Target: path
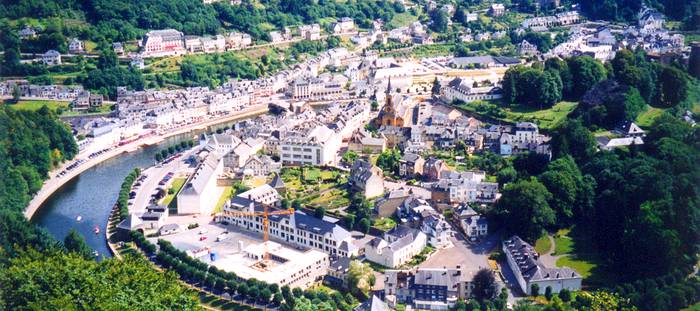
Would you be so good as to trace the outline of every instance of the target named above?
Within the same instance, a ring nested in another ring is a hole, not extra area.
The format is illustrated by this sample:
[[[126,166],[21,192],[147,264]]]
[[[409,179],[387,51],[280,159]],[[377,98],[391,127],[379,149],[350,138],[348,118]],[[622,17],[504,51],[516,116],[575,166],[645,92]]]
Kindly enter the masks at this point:
[[[551,245],[549,250],[544,254],[540,254],[539,260],[546,266],[551,267],[557,267],[556,263],[559,258],[563,256],[561,255],[553,255],[554,252],[556,248],[555,240],[552,236],[548,234],[547,236],[550,241]]]

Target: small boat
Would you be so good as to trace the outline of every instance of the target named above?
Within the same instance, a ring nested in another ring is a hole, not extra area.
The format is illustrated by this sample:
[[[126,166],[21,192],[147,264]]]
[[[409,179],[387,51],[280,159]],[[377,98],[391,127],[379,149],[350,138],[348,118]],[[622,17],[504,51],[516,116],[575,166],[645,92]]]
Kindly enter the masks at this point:
[[[100,230],[98,226],[95,226],[94,229],[95,234],[99,234],[100,232]]]
[[[78,222],[82,221],[82,216],[78,215],[76,218],[77,223]]]
[[[98,251],[93,251],[93,255],[96,257],[99,257],[99,255]]]

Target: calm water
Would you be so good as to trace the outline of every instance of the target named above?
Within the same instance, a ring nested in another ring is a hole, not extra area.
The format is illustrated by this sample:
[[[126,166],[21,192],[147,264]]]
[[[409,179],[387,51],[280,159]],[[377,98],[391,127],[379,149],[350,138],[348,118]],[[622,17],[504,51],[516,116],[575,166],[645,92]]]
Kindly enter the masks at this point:
[[[98,251],[101,256],[109,257],[110,253],[105,240],[104,229],[112,207],[117,199],[121,184],[130,171],[135,167],[146,168],[154,164],[154,154],[161,149],[190,138],[196,138],[203,131],[198,131],[169,138],[158,145],[142,148],[134,152],[123,154],[103,162],[87,170],[66,184],[52,195],[41,207],[31,221],[44,227],[57,239],[62,241],[71,229],[75,229],[84,236],[89,246]],[[101,229],[99,234],[94,233],[95,225]],[[225,126],[225,123],[209,129],[211,130]],[[83,217],[81,221],[75,220],[79,216]]]

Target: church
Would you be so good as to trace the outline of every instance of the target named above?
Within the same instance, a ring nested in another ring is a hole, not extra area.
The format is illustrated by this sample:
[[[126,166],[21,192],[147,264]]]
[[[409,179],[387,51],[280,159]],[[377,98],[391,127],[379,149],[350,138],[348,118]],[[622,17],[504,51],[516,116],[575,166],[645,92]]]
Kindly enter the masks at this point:
[[[391,86],[391,79],[389,79],[387,87],[385,99],[386,101],[380,112],[376,122],[378,127],[386,127],[390,126],[395,127],[410,127],[413,120],[413,112],[415,104],[410,98],[410,97],[394,93]]]

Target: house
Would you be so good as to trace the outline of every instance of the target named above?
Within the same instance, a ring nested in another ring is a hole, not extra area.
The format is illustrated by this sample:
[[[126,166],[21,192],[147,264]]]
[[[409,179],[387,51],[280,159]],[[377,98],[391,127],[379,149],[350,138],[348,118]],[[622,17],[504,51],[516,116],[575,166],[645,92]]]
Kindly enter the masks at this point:
[[[440,92],[442,100],[447,103],[451,103],[456,100],[459,100],[467,103],[479,100],[490,100],[502,98],[502,92],[500,87],[490,86],[485,86],[479,87],[475,81],[464,79],[459,77],[450,81],[447,86],[441,88]]]
[[[633,122],[629,121],[625,121],[627,122],[623,122],[616,127],[613,131],[615,133],[623,136],[624,137],[644,137],[646,132]]]
[[[119,56],[123,56],[125,52],[125,50],[122,43],[116,42],[112,44],[112,47],[115,54]]]
[[[357,159],[354,163],[351,169],[349,182],[352,186],[361,191],[366,198],[370,198],[380,196],[384,193],[384,182],[382,170],[378,167],[363,159]]]
[[[425,161],[423,168],[423,176],[428,180],[436,181],[440,179],[443,172],[449,170],[444,160],[431,157]]]
[[[301,37],[306,40],[310,40],[312,41],[316,40],[320,40],[321,36],[320,34],[321,30],[320,25],[318,24],[312,24],[310,25],[304,25],[299,27],[299,32]]]
[[[280,171],[281,167],[281,163],[273,160],[270,156],[264,155],[253,155],[246,160],[244,164],[240,168],[240,172],[245,176],[267,176],[272,173],[276,173]]]
[[[276,190],[278,193],[283,194],[286,192],[286,187],[284,182],[281,176],[276,172],[273,178],[269,184],[269,186]]]
[[[505,12],[505,7],[503,4],[499,3],[494,3],[496,4],[492,4],[489,11],[490,15],[495,17],[500,16],[502,16]]]
[[[374,137],[371,133],[367,131],[363,128],[361,128],[353,134],[348,144],[348,150],[356,152],[380,153],[386,151],[386,139],[383,134],[379,133],[379,137]]]
[[[470,207],[465,205],[465,207],[460,210],[458,216],[460,223],[460,225],[465,234],[465,236],[471,240],[475,240],[485,236],[488,234],[488,223],[485,217],[479,214]]]
[[[518,285],[523,292],[528,295],[532,295],[532,287],[536,284],[539,288],[541,293],[545,291],[548,286],[551,290],[554,295],[564,289],[572,291],[581,290],[582,276],[572,269],[567,267],[557,268],[550,268],[545,266],[539,259],[539,255],[532,246],[517,236],[512,237],[503,241],[502,248],[506,256],[508,264],[515,275]]]
[[[665,22],[665,16],[656,10],[643,6],[638,15],[638,25],[642,33],[652,33],[657,30],[662,29]]]
[[[209,215],[213,211],[220,194],[217,188],[216,181],[217,177],[223,172],[223,164],[219,155],[214,152],[210,152],[205,156],[204,160],[199,163],[194,172],[186,181],[182,189],[177,195],[177,213],[186,215],[189,214],[196,214]]]
[[[413,257],[421,252],[427,243],[427,237],[423,232],[403,225],[399,225],[384,234],[383,238],[378,237],[371,240],[365,247],[365,256],[367,260],[371,261],[384,266],[393,268],[398,267],[410,261]]]
[[[423,175],[423,171],[425,163],[425,160],[418,154],[407,153],[402,156],[399,162],[399,176],[411,179]]]
[[[26,26],[26,27],[18,31],[18,36],[23,40],[30,39],[36,37],[37,33],[35,29],[29,26]]]
[[[130,66],[133,68],[140,69],[144,69],[145,67],[145,63],[143,58],[139,56],[136,56],[132,58],[130,62]]]
[[[69,52],[73,54],[77,54],[82,53],[85,51],[83,41],[80,40],[76,38],[72,38],[69,43]]]
[[[472,283],[472,275],[459,266],[452,268],[420,268],[409,270],[385,270],[384,275],[384,289],[385,299],[390,305],[403,304],[412,305],[414,309],[425,310],[447,310],[453,307],[456,302],[460,300],[465,300],[471,297]]]
[[[536,55],[538,52],[537,46],[528,42],[527,40],[522,40],[517,46],[517,53],[521,55],[526,56]]]
[[[334,33],[337,34],[347,33],[353,31],[355,28],[354,20],[352,18],[346,17],[342,17],[342,18],[333,24],[332,27]]]
[[[374,211],[378,217],[390,217],[396,213],[399,208],[410,195],[409,191],[402,189],[387,192],[382,198],[380,198],[376,201],[374,207]]]
[[[61,59],[61,55],[58,51],[54,50],[48,50],[46,53],[42,54],[42,58],[41,56],[42,63],[46,65],[46,66],[50,66],[61,65],[62,63]]]
[[[88,91],[82,91],[71,103],[72,110],[77,111],[85,111],[91,108],[98,108],[102,106],[103,100],[103,96],[100,94],[94,94]]]
[[[460,203],[472,203],[476,202],[485,203],[493,203],[501,196],[498,192],[498,183],[484,182],[485,174],[483,171],[474,171],[460,172],[446,171],[437,182],[432,185],[431,192],[431,198],[434,202],[451,204]]]
[[[328,269],[328,273],[324,279],[324,283],[332,286],[335,288],[346,288],[347,284],[347,274],[349,270],[350,264],[352,260],[348,257],[335,257],[331,259]]]
[[[618,148],[630,146],[635,145],[643,145],[644,141],[642,137],[631,137],[611,138],[604,136],[597,136],[596,139],[599,149],[609,151]]]
[[[372,297],[364,302],[354,309],[352,310],[355,311],[389,311],[394,309],[390,308],[388,304],[375,295],[372,295]]]
[[[422,219],[420,230],[426,234],[428,244],[436,248],[444,248],[452,245],[450,238],[454,236],[454,232],[450,224],[445,219],[443,215],[436,212],[433,212]]]
[[[279,43],[285,41],[285,39],[283,35],[278,31],[272,31],[269,33],[270,41],[270,42],[275,43]]]

